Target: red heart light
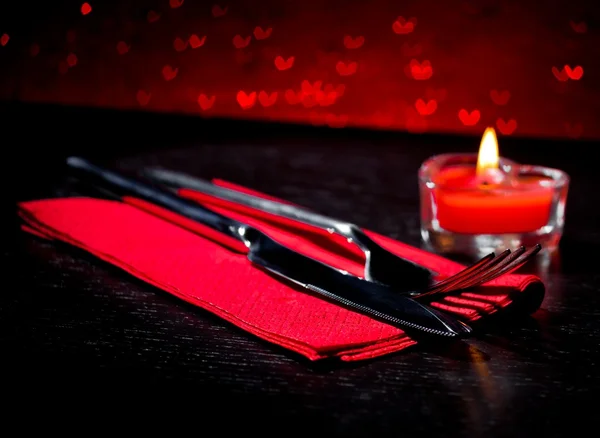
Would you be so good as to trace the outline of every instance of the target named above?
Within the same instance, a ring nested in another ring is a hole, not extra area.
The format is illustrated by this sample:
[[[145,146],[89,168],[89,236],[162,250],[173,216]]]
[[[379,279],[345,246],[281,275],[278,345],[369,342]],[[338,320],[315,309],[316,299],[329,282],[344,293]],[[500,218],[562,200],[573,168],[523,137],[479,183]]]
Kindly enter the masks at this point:
[[[565,64],[564,69],[564,70],[570,80],[580,80],[583,75],[584,71],[582,67],[580,66],[576,66],[575,68],[571,69],[571,67]]]
[[[260,104],[264,107],[268,107],[273,105],[276,101],[279,93],[275,92],[269,94],[265,91],[260,91],[258,95],[258,100]]]
[[[308,80],[303,80],[301,84],[301,89],[304,95],[312,95],[316,94],[317,91],[321,90],[322,85],[322,81],[318,80],[311,84]]]
[[[258,40],[263,40],[267,38],[271,35],[273,29],[271,28],[264,30],[259,26],[258,26],[254,29],[253,33],[257,41]]]
[[[200,94],[198,97],[197,101],[201,109],[205,111],[213,107],[214,104],[216,100],[216,96],[212,95],[214,96],[208,97],[208,96],[204,94]]]
[[[417,59],[412,59],[408,66],[410,77],[416,80],[426,80],[432,77],[433,71],[431,64],[429,60],[424,60],[421,64]]]
[[[205,42],[207,37],[205,35],[201,38],[199,38],[196,34],[192,34],[189,38],[188,42],[189,42],[191,48],[194,49],[198,48],[204,45]]]
[[[162,74],[164,78],[166,81],[170,81],[174,79],[177,75],[178,72],[178,68],[174,68],[169,65],[165,65],[162,70]]]
[[[176,37],[173,43],[173,45],[174,49],[178,52],[182,52],[183,51],[187,48],[188,43],[189,42],[185,41],[179,37]]]
[[[294,56],[289,57],[286,61],[282,56],[277,56],[274,61],[275,66],[278,70],[282,71],[290,69],[293,65],[295,60]]]
[[[338,96],[337,95],[335,91],[328,92],[322,91],[318,91],[315,95],[315,100],[317,104],[323,107],[329,106],[334,104],[336,101]]]
[[[151,94],[146,92],[145,90],[138,90],[136,94],[136,99],[138,102],[140,106],[145,106],[149,103],[151,96]]]
[[[461,109],[458,114],[458,116],[462,123],[466,126],[473,126],[477,124],[480,118],[480,111],[476,109],[470,112],[464,109]]]
[[[512,119],[511,118],[508,122],[501,118],[497,118],[496,125],[500,133],[501,133],[505,135],[509,135],[513,133],[516,129],[517,128],[517,124],[516,120]]]
[[[233,45],[238,49],[244,48],[248,46],[250,42],[251,38],[251,36],[244,38],[238,34],[237,33],[233,39]]]
[[[352,38],[349,34],[344,37],[343,43],[344,41],[344,46],[348,49],[357,49],[363,46],[365,40],[364,36],[357,36],[356,38]]]
[[[336,65],[336,69],[337,71],[340,76],[349,76],[355,74],[357,70],[358,65],[357,62],[350,62],[347,64],[341,61],[338,61]]]
[[[417,111],[419,114],[424,116],[433,114],[437,109],[437,101],[433,99],[432,99],[427,102],[426,102],[422,99],[417,99],[415,103],[415,107]]]
[[[92,12],[92,8],[90,4],[86,2],[84,2],[81,6],[80,10],[82,15],[87,15]]]
[[[417,22],[416,18],[413,17],[408,20],[401,16],[399,16],[392,25],[393,32],[397,34],[407,34],[413,32]]]
[[[224,16],[227,12],[228,8],[227,6],[223,8],[222,8],[218,5],[214,5],[211,11],[213,16],[217,18],[220,17]]]
[[[511,96],[509,91],[505,90],[499,91],[493,88],[490,92],[490,96],[492,100],[496,105],[501,105],[499,106],[505,105],[507,104]]]
[[[238,103],[243,110],[246,110],[251,108],[255,105],[257,98],[257,93],[255,92],[254,91],[248,94],[241,90],[239,90],[236,97]]]

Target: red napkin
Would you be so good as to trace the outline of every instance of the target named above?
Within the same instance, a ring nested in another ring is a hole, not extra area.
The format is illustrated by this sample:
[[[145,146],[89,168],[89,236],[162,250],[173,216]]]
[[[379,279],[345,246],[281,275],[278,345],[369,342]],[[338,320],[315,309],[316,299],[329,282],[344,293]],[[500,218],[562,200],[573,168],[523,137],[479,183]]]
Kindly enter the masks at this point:
[[[60,240],[81,248],[168,292],[217,315],[239,327],[264,339],[299,353],[312,360],[335,356],[347,361],[362,360],[401,350],[417,343],[400,329],[323,300],[291,285],[280,281],[249,262],[238,242],[227,238],[203,226],[140,200],[126,197],[126,203],[88,198],[61,198],[20,203],[19,207],[25,230],[46,238]],[[195,200],[215,210],[259,228],[281,242],[317,259],[357,275],[362,275],[362,263],[360,251],[327,232],[188,190],[180,190],[181,195]],[[498,279],[479,291],[441,298],[431,305],[471,322],[505,307],[515,305],[518,298],[535,297],[535,308],[541,303],[544,288],[539,278],[531,275],[507,275]],[[367,232],[373,239],[390,250],[444,275],[452,275],[464,266],[372,232]],[[220,181],[214,181],[218,184],[246,192],[251,191]],[[323,246],[314,243],[319,238]]]

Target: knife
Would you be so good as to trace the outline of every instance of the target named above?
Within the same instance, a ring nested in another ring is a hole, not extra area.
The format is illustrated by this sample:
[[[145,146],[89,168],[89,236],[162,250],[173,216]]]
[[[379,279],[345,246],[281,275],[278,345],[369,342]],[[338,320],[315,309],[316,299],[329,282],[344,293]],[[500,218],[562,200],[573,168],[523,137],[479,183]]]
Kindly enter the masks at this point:
[[[300,253],[277,242],[258,229],[211,210],[193,201],[182,198],[166,188],[141,180],[132,178],[101,167],[79,157],[68,157],[67,166],[73,175],[84,181],[117,193],[121,197],[132,196],[157,205],[208,227],[224,235],[239,241],[248,249],[247,256],[252,263],[279,277],[297,284],[322,297],[401,328],[406,331],[452,338],[463,337],[469,334],[472,330],[469,326],[449,315],[395,292],[388,286],[367,282]]]

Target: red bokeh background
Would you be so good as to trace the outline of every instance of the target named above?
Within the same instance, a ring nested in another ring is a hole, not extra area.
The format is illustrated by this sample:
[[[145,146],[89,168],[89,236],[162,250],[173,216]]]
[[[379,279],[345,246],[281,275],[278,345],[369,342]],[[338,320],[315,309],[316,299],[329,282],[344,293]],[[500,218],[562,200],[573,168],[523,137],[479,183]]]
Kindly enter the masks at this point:
[[[319,0],[297,1],[271,0],[146,0],[109,0],[28,2],[9,0],[0,4],[0,99],[191,113],[204,117],[225,117],[293,122],[339,127],[354,126],[440,133],[482,133],[485,126],[495,126],[500,135],[600,139],[600,65],[599,7],[592,1],[472,0]]]

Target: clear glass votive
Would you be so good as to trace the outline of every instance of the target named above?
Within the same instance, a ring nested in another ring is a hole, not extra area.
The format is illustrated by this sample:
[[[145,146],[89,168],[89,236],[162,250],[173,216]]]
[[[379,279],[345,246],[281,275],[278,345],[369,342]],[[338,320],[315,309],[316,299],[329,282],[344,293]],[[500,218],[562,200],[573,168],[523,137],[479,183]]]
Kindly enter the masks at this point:
[[[563,231],[569,180],[568,175],[560,170],[534,165],[521,165],[501,157],[493,178],[483,182],[476,172],[478,154],[444,154],[432,157],[423,163],[419,171],[421,231],[422,239],[430,250],[441,253],[481,257],[491,252],[497,253],[506,249],[513,250],[522,245],[529,247],[539,243],[547,254],[557,249]]]

